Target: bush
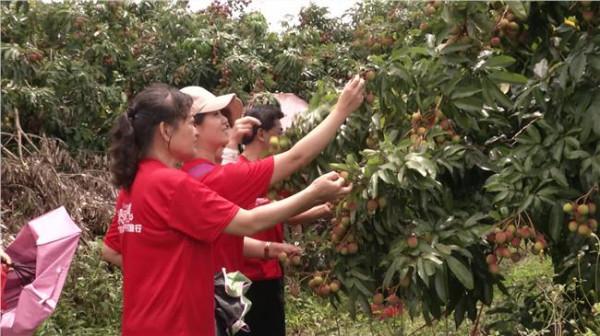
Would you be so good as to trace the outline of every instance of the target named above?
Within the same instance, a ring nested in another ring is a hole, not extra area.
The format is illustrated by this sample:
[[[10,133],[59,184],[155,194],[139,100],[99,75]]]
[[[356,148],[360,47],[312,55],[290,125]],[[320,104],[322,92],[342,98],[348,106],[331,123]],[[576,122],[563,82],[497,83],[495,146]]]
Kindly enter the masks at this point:
[[[68,278],[57,309],[50,319],[39,328],[36,335],[116,335],[120,333],[120,329],[122,305],[122,277],[120,269],[112,267],[100,259],[101,242],[84,240],[79,247],[75,258],[72,263]]]

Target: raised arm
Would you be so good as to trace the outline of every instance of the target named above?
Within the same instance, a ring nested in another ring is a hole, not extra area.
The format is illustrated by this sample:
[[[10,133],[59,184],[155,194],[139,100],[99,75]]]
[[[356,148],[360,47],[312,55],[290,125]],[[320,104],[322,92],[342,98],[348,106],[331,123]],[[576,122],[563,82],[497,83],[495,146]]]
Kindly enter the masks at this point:
[[[305,189],[283,200],[255,208],[251,210],[240,209],[225,230],[226,233],[237,235],[250,236],[258,232],[269,228],[317,204],[336,199],[343,195],[347,194],[352,190],[352,185],[344,186],[345,181],[335,172],[331,172],[321,176]]]
[[[293,173],[309,163],[328,145],[335,136],[338,129],[346,119],[348,115],[358,108],[361,105],[364,98],[364,80],[357,76],[348,82],[342,92],[334,109],[319,125],[287,151],[274,156],[275,167],[271,182],[273,184],[289,176]]]

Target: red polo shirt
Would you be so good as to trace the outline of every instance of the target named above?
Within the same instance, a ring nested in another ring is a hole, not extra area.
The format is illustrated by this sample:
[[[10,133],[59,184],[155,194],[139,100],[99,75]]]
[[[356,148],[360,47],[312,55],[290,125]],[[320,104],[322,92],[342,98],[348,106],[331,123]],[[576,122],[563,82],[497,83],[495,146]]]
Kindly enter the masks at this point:
[[[221,166],[204,159],[197,159],[185,163],[181,170],[189,172],[204,184],[224,198],[244,209],[252,209],[255,205],[256,199],[267,192],[274,169],[274,160],[272,156],[255,162],[241,161]],[[214,262],[214,272],[220,271],[223,266],[228,272],[241,270],[244,261],[243,252],[243,237],[224,233],[218,237],[213,248]],[[212,208],[208,211],[217,211]],[[210,165],[210,169],[204,169]]]
[[[120,231],[120,251],[123,257],[124,285],[122,335],[215,335],[214,306],[214,268],[212,264],[212,245],[235,216],[239,208],[221,197],[182,171],[170,168],[155,160],[145,160],[140,163],[138,171],[129,195],[123,191],[118,200],[117,213],[105,240],[109,246],[119,251],[114,235],[114,230]]]

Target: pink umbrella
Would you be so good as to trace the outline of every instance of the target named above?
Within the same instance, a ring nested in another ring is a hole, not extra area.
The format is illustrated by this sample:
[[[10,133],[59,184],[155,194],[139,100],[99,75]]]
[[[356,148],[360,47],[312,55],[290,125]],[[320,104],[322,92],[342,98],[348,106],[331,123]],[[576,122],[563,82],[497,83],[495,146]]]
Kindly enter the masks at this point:
[[[54,312],[67,275],[71,261],[77,248],[81,231],[70,217],[64,207],[60,207],[33,220],[23,227],[15,239],[6,250],[13,263],[13,269],[7,273],[6,284],[1,298],[6,307],[2,311],[0,329],[2,336],[11,336],[32,335],[37,327]]]
[[[308,103],[294,94],[290,93],[276,93],[274,95],[281,107],[281,109],[285,116],[281,120],[282,128],[285,129],[291,126],[296,114],[305,112],[308,108]]]

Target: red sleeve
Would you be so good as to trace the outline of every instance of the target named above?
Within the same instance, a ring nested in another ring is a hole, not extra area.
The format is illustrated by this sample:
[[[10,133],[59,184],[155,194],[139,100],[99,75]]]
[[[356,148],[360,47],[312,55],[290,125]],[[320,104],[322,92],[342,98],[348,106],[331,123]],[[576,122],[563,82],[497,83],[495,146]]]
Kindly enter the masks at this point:
[[[168,225],[198,240],[210,242],[216,239],[233,219],[239,210],[239,207],[223,198],[200,182],[191,177],[187,177],[180,182],[177,186],[170,202]]]
[[[237,195],[244,195],[255,199],[267,193],[269,188],[271,179],[274,171],[274,156],[270,156],[261,160],[251,162],[247,161],[238,161],[237,163],[225,165],[223,168],[226,172],[226,176],[230,179],[229,184],[235,187]]]
[[[118,227],[118,217],[119,213],[118,209],[120,209],[123,199],[125,195],[123,190],[121,190],[118,195],[116,200],[115,211],[112,220],[108,229],[104,237],[103,241],[105,245],[119,253],[121,253],[121,246],[120,233]]]

